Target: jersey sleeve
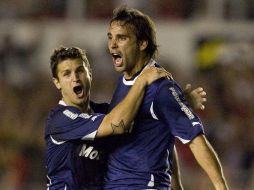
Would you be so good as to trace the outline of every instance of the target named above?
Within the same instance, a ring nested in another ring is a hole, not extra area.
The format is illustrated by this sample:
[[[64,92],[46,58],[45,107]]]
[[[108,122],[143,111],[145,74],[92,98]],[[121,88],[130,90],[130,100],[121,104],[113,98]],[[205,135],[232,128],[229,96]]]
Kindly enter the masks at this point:
[[[97,113],[89,115],[85,113],[81,113],[75,112],[67,107],[65,109],[59,110],[50,117],[47,122],[49,130],[49,134],[54,140],[58,141],[79,140],[93,140],[95,137],[97,130],[105,116],[104,114],[97,114]]]
[[[204,133],[203,125],[197,115],[195,115],[188,104],[180,87],[176,83],[175,81],[169,80],[161,85],[158,90],[154,102],[154,110],[159,120],[160,120],[170,127],[172,134],[180,140],[184,144],[189,142],[193,139],[198,135]]]

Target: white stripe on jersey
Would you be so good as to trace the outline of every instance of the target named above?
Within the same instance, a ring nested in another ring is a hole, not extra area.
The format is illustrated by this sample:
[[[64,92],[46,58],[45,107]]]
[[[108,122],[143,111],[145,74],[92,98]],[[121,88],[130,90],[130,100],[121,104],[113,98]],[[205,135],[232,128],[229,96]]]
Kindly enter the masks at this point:
[[[202,125],[201,124],[200,122],[192,122],[192,126],[198,125]]]
[[[176,137],[184,144],[188,143],[189,141],[190,143],[190,140],[186,140],[178,136],[174,136]]]
[[[53,138],[50,134],[50,137],[53,143],[59,145],[60,145],[66,142],[67,141],[57,141],[54,139]]]
[[[154,187],[154,176],[155,175],[151,174],[151,178],[147,185],[149,187]]]
[[[83,137],[82,136],[82,140],[94,140],[97,133],[97,130]]]
[[[150,108],[150,110],[152,117],[156,120],[160,120],[158,118],[155,114],[153,108],[153,101]]]
[[[46,176],[49,181],[49,183],[47,185],[47,190],[49,190],[50,185],[52,184],[51,181],[51,180],[47,174]]]

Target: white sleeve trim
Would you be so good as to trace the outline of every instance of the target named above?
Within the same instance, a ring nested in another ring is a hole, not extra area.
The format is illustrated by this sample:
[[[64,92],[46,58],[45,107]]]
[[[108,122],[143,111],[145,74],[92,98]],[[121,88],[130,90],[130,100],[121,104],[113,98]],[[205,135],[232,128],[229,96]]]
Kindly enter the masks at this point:
[[[190,142],[190,140],[187,140],[182,138],[178,136],[174,136],[177,138],[184,144],[186,144]]]
[[[82,140],[94,140],[97,133],[97,130],[83,137],[82,136]]]
[[[53,143],[57,145],[60,145],[66,142],[67,141],[56,141],[50,134],[50,137]]]

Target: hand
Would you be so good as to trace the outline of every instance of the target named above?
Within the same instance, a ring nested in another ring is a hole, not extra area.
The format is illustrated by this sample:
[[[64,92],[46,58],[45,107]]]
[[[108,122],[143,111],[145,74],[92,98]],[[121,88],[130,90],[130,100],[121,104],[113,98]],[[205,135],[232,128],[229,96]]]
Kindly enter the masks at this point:
[[[199,87],[193,90],[192,91],[192,87],[191,84],[187,84],[185,87],[184,93],[188,102],[190,103],[191,107],[195,110],[204,110],[205,108],[204,103],[208,100],[204,97],[206,96],[206,92],[204,91],[202,87]]]
[[[147,84],[145,85],[149,85],[153,82],[163,77],[172,78],[172,77],[171,73],[170,73],[164,69],[163,68],[159,68],[155,67],[151,66],[153,67],[148,67],[143,70],[140,75],[138,79],[144,80],[143,81]]]

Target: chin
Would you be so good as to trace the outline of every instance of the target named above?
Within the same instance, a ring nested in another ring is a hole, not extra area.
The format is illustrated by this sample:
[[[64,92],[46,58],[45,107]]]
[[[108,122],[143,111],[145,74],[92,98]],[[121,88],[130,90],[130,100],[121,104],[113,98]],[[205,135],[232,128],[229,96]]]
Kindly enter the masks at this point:
[[[123,73],[124,72],[124,68],[120,67],[115,67],[115,71],[121,73]]]

